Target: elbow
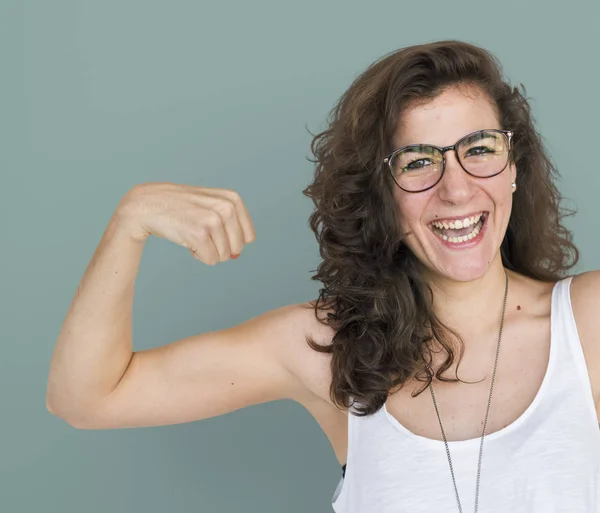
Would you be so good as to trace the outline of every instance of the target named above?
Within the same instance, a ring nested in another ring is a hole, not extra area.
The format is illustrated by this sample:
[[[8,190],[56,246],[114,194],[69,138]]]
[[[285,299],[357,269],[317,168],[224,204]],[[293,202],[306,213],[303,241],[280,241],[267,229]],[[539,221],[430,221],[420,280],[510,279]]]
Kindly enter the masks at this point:
[[[63,418],[58,408],[51,402],[49,395],[47,395],[46,398],[46,408],[48,412],[57,417]]]
[[[66,422],[70,426],[77,429],[94,429],[90,423],[85,421],[83,417],[74,415],[73,412],[67,413],[54,405],[50,401],[47,396],[46,401],[46,408],[48,412]]]

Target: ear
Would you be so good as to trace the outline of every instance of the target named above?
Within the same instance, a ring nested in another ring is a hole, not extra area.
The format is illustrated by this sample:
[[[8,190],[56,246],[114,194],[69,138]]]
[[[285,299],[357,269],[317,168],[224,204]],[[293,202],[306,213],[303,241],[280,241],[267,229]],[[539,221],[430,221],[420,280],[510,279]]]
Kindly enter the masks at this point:
[[[513,163],[510,164],[510,169],[511,183],[516,183],[517,178],[517,174],[516,165]]]

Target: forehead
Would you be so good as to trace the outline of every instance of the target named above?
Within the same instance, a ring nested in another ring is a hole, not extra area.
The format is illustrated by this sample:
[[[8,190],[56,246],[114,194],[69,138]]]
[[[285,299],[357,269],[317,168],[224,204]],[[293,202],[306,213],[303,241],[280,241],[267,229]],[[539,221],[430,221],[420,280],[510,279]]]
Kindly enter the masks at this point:
[[[434,99],[422,104],[417,104],[404,110],[400,115],[398,127],[393,141],[396,148],[411,144],[426,143],[441,146],[451,145],[466,134],[482,129],[501,128],[496,109],[487,96],[477,88],[464,86],[460,88],[454,87],[447,89]]]

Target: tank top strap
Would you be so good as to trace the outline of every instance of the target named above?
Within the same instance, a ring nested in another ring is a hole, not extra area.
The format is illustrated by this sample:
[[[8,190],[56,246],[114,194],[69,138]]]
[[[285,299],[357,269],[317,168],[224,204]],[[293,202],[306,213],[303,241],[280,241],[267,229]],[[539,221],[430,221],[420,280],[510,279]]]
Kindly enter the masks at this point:
[[[557,282],[553,291],[551,323],[552,337],[560,353],[559,361],[561,366],[569,362],[577,380],[581,385],[584,401],[590,406],[589,410],[595,420],[597,419],[591,382],[572,307],[570,291],[573,276],[569,276]]]
[[[555,284],[552,296],[551,317],[551,325],[552,335],[560,347],[562,352],[566,351],[577,367],[578,372],[584,370],[587,376],[587,370],[585,366],[585,362],[572,308],[570,293],[570,288],[573,276],[569,276],[560,280]]]

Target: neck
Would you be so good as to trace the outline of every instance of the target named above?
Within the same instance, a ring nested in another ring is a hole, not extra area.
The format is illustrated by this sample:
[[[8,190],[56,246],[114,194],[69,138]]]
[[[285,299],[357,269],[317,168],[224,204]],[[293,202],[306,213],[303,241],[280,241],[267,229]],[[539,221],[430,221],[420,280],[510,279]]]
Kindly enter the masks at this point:
[[[428,280],[433,292],[433,309],[440,320],[448,326],[467,336],[471,334],[478,335],[492,329],[496,330],[499,324],[506,283],[505,272],[509,274],[509,282],[511,273],[504,268],[499,254],[484,275],[474,281],[466,282],[457,282],[438,275],[433,277]]]

